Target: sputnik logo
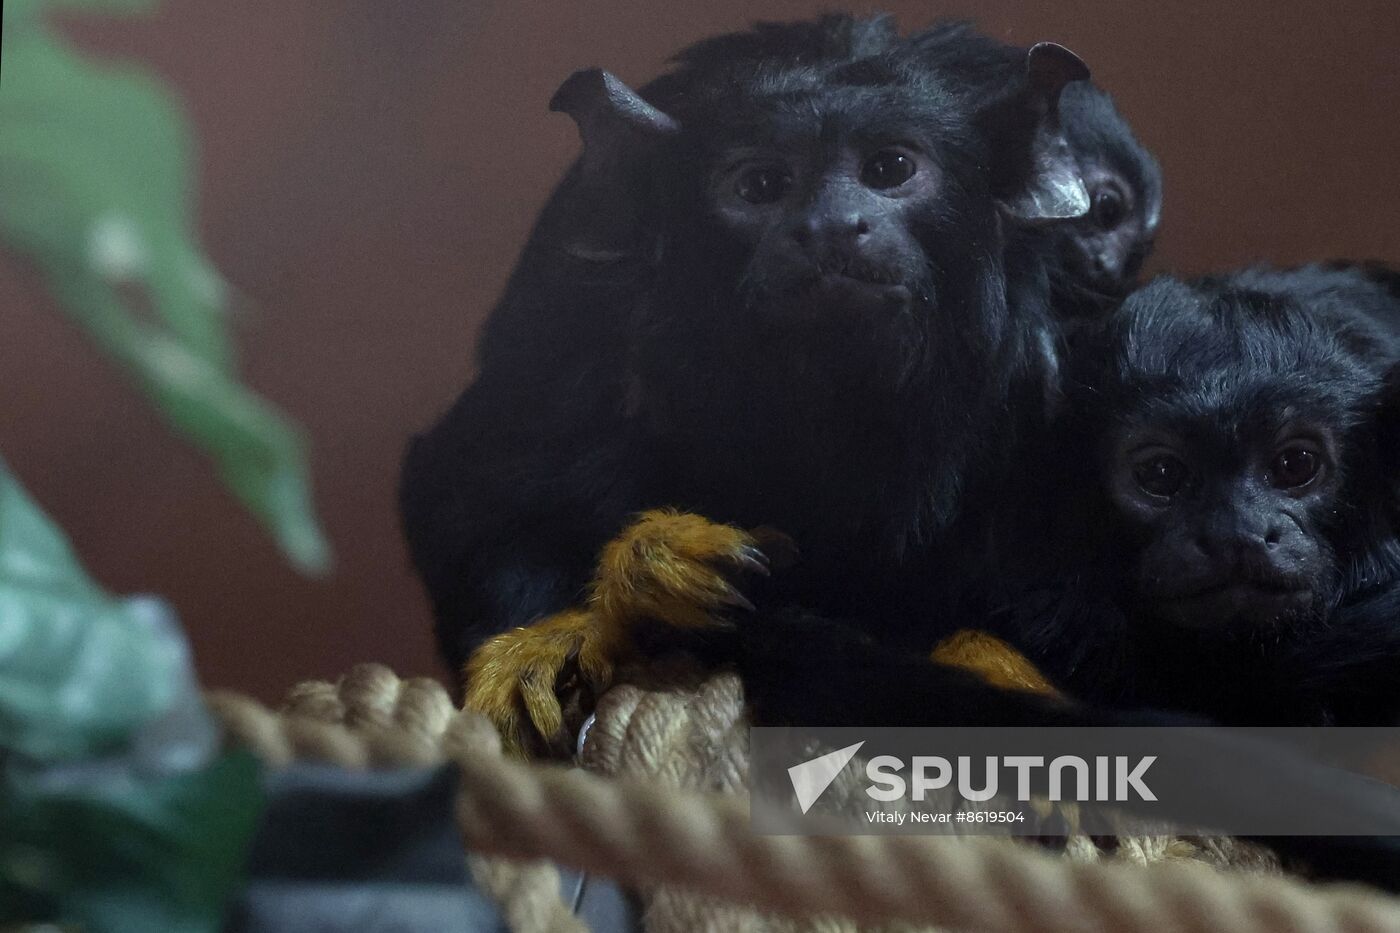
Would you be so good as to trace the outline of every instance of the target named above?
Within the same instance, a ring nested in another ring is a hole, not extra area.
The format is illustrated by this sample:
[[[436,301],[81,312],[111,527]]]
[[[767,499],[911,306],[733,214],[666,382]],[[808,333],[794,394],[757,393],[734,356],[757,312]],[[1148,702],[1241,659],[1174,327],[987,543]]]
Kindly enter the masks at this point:
[[[805,815],[865,743],[862,741],[791,767],[788,771],[801,811]]]

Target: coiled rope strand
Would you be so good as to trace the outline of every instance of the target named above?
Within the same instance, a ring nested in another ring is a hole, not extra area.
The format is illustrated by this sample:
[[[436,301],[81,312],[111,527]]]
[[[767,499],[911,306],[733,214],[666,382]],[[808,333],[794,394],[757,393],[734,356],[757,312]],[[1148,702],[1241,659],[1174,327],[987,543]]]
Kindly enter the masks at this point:
[[[1309,887],[1286,879],[1222,873],[1202,866],[1171,864],[1147,867],[1071,862],[1003,841],[982,838],[761,836],[751,833],[746,803],[729,795],[684,794],[622,779],[604,779],[579,771],[480,758],[459,762],[463,778],[456,816],[469,848],[512,857],[547,858],[639,885],[672,884],[794,916],[842,914],[863,922],[905,920],[989,933],[1219,933],[1376,933],[1400,930],[1400,903],[1352,886]]]
[[[382,666],[360,665],[335,684],[321,683],[298,686],[280,715],[236,694],[210,694],[209,703],[230,734],[274,765],[307,758],[352,768],[454,762],[461,771],[456,817],[466,845],[474,854],[550,860],[640,887],[672,885],[798,918],[837,914],[868,924],[897,920],[989,933],[1400,933],[1400,901],[1356,886],[1316,886],[1281,877],[1222,872],[1197,864],[1134,865],[1075,862],[1002,840],[973,837],[812,837],[756,835],[751,831],[745,799],[733,795],[680,791],[625,777],[608,779],[574,769],[510,761],[501,756],[499,737],[487,721],[472,713],[456,713],[441,686],[426,680],[401,681]],[[524,863],[521,870],[541,875],[529,888],[532,899],[559,901],[539,863]],[[552,906],[540,929],[567,930],[576,922]],[[501,891],[515,875],[491,886]]]

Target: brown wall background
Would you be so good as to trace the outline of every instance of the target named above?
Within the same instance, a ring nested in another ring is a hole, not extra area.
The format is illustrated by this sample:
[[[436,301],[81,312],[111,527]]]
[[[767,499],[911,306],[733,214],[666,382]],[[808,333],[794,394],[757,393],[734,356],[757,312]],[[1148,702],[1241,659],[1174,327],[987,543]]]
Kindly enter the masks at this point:
[[[318,502],[340,559],[335,574],[319,582],[298,578],[219,486],[206,462],[170,438],[158,419],[53,310],[26,267],[0,254],[0,449],[43,505],[65,525],[90,568],[111,590],[166,593],[184,615],[206,681],[274,699],[296,679],[337,674],[353,663],[374,658],[407,673],[437,673],[426,608],[401,546],[393,502],[398,459],[405,437],[447,404],[469,377],[473,336],[503,283],[535,211],[576,148],[572,124],[544,109],[556,85],[577,66],[604,65],[635,84],[647,79],[685,42],[756,19],[797,18],[831,8],[828,2],[708,0],[704,3],[422,0],[325,2],[169,0],[154,19],[71,21],[69,34],[99,54],[143,59],[178,86],[200,137],[202,235],[217,264],[249,301],[239,323],[247,378],[307,425],[314,447]],[[966,16],[1008,41],[1058,40],[1079,51],[1161,158],[1167,178],[1165,226],[1154,268],[1201,271],[1261,260],[1287,263],[1334,255],[1400,260],[1400,5],[1393,0],[1344,0],[1338,3],[970,0],[938,6],[903,0],[859,10],[889,9],[909,29],[943,14]]]

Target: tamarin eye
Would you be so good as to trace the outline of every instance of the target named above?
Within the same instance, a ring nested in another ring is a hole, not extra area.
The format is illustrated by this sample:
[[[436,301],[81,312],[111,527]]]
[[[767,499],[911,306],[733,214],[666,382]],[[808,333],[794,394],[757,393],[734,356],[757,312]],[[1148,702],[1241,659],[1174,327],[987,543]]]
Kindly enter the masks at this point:
[[[1269,475],[1272,483],[1277,489],[1300,489],[1312,483],[1321,472],[1321,458],[1316,451],[1305,445],[1297,444],[1284,449],[1276,457],[1270,467]]]
[[[887,189],[896,187],[908,181],[917,171],[913,159],[895,150],[881,150],[869,158],[861,167],[861,182],[868,187],[874,189]]]
[[[1110,230],[1117,227],[1127,215],[1126,206],[1123,196],[1117,191],[1112,188],[1104,188],[1095,193],[1091,210],[1091,216],[1095,224],[1103,230]]]
[[[763,204],[772,203],[782,199],[791,186],[791,176],[781,168],[772,166],[750,168],[741,174],[736,185],[736,193],[744,200],[754,204]]]
[[[1164,454],[1151,457],[1134,465],[1133,474],[1135,482],[1148,495],[1160,498],[1170,498],[1178,492],[1184,483],[1188,474],[1187,466],[1177,457]]]

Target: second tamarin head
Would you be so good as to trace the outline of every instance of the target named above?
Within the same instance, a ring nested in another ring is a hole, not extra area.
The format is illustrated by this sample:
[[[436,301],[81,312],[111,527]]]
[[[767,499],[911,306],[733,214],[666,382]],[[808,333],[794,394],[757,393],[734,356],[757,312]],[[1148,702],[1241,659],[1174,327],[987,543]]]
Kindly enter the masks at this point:
[[[1059,99],[1059,125],[1079,168],[1091,205],[1083,215],[1044,225],[1041,232],[1058,261],[1052,271],[1057,297],[1057,310],[1065,316],[1103,313],[1135,286],[1145,258],[1150,254],[1161,223],[1162,177],[1157,159],[1141,144],[1107,92],[1087,81],[1076,81],[1066,86]],[[997,96],[1017,77],[1023,65],[1024,50],[980,34],[965,22],[949,22],[936,25],[910,39],[924,57],[954,71],[969,94],[985,98]]]
[[[1303,284],[1316,275],[1335,279],[1324,299],[1280,287],[1272,292],[1253,288],[1248,276],[1222,278],[1192,285],[1161,279],[1134,295],[1104,330],[1077,348],[1068,403],[1093,441],[1094,466],[1117,527],[1137,553],[1130,573],[1140,606],[1161,621],[1179,627],[1225,629],[1273,624],[1328,604],[1345,574],[1355,538],[1381,503],[1378,418],[1385,374],[1395,352],[1392,336],[1346,300],[1365,285],[1348,274],[1307,271],[1292,274]]]
[[[1067,140],[1078,161],[1090,202],[1090,210],[1082,217],[1051,227],[1048,232],[1063,264],[1061,284],[1071,297],[1097,296],[1109,299],[1121,297],[1134,285],[1153,246],[1161,223],[1162,183],[1160,168],[1155,158],[1138,141],[1108,95],[1085,81],[1068,86],[1061,98],[1061,118]]]
[[[1396,476],[1400,474],[1400,369],[1400,306],[1384,284],[1359,269],[1306,268],[1287,272],[1257,269],[1188,283],[1163,277],[1136,291],[1102,324],[1075,334],[1066,373],[1065,415],[1038,464],[1045,470],[1027,483],[1032,499],[1042,501],[1045,546],[1030,556],[1032,577],[1071,580],[1081,593],[1029,618],[1032,653],[1074,690],[1101,699],[1186,708],[1233,720],[1267,721],[1269,698],[1288,694],[1287,684],[1262,685],[1280,669],[1267,659],[1289,657],[1297,670],[1307,667],[1307,645],[1346,626],[1336,613],[1369,593],[1400,587],[1400,542],[1396,522]],[[1081,600],[1113,602],[1117,611],[1076,613]]]

